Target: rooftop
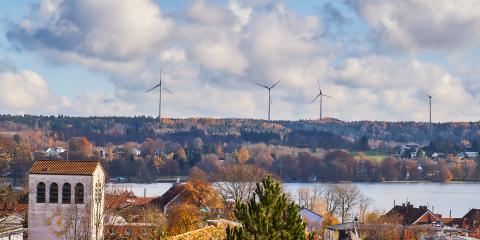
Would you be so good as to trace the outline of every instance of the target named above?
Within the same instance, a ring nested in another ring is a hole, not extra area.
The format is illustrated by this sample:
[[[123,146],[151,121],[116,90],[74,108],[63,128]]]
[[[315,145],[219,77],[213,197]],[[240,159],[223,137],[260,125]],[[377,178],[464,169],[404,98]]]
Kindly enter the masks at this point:
[[[49,160],[37,160],[30,169],[29,174],[59,175],[83,175],[88,176],[93,175],[94,171],[96,170],[97,166],[101,165],[99,161],[81,161]]]

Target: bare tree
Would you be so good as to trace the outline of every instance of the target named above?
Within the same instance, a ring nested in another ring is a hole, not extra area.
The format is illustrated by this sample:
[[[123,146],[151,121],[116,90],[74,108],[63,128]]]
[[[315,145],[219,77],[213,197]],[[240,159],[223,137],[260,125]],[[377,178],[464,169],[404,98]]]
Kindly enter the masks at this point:
[[[301,206],[320,214],[326,211],[326,206],[325,201],[322,196],[325,190],[325,186],[322,185],[317,183],[313,187],[309,188],[303,188],[305,187],[300,188],[297,190],[298,194],[298,204]]]
[[[325,206],[326,212],[333,216],[334,214],[337,210],[337,201],[335,193],[335,187],[332,185],[328,186],[325,186],[323,189],[322,193],[322,197],[325,203]]]
[[[89,239],[89,234],[91,230],[90,223],[90,219],[86,211],[88,209],[88,205],[76,204],[71,204],[69,208],[65,212],[63,215],[65,216],[65,223],[61,232],[64,236],[66,240],[78,240]]]
[[[368,209],[372,203],[373,200],[362,193],[361,193],[359,197],[358,205],[359,209],[359,218],[360,222],[364,222],[365,221],[365,217],[367,213]]]
[[[215,183],[215,186],[219,191],[222,196],[225,200],[229,199],[233,199],[236,201],[245,201],[250,198],[255,189],[256,183],[258,181],[264,177],[266,173],[261,169],[253,165],[246,165],[232,164],[224,167],[214,179]]]
[[[355,185],[345,184],[341,184],[339,185],[335,185],[332,190],[333,198],[336,205],[336,212],[341,219],[342,223],[350,219],[352,212],[354,208],[359,202],[360,198],[362,195],[359,189]]]

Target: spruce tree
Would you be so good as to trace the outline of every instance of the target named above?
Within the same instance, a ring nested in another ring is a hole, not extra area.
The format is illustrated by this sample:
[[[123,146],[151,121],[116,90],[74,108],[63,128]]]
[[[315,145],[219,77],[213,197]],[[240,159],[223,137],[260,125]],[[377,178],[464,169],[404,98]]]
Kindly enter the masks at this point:
[[[270,240],[274,239],[297,240],[306,240],[306,225],[299,213],[300,208],[297,204],[287,199],[286,195],[281,192],[280,184],[272,178],[273,177],[269,175],[263,179],[261,184],[257,183],[255,192],[249,201],[245,203],[238,201],[236,202],[235,215],[241,226],[232,228],[227,227],[226,240]]]

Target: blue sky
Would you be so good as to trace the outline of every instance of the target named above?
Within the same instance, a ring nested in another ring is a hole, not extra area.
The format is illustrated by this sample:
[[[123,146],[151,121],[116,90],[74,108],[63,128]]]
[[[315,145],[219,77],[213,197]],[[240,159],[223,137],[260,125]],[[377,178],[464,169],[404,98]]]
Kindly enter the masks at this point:
[[[273,94],[272,115],[274,119],[313,119],[318,117],[318,105],[310,103],[317,92],[319,81],[323,91],[335,97],[324,102],[324,115],[345,120],[408,120],[425,121],[427,117],[427,102],[424,94],[434,93],[434,121],[476,121],[480,112],[480,82],[476,79],[480,33],[480,3],[464,0],[457,4],[432,0],[424,1],[393,2],[388,0],[302,1],[234,0],[210,1],[127,0],[123,1],[28,0],[30,1],[0,1],[0,87],[8,93],[0,96],[0,113],[23,114],[66,114],[79,116],[102,115],[157,115],[157,95],[143,92],[158,81],[158,71],[162,69],[166,83],[176,94],[164,96],[164,116],[179,117],[244,117],[265,118],[267,106],[265,92],[255,87],[255,82],[267,84],[283,79]]]

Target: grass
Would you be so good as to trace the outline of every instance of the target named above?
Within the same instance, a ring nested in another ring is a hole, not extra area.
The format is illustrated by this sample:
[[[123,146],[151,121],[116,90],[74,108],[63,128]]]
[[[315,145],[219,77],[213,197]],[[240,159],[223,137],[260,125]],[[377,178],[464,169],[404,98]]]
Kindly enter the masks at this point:
[[[368,159],[372,161],[379,162],[386,158],[387,157],[389,157],[389,154],[383,151],[377,150],[367,150],[369,151],[364,151],[363,153],[366,157]],[[359,160],[360,156],[361,151],[353,151],[352,153],[351,151],[352,156]]]

